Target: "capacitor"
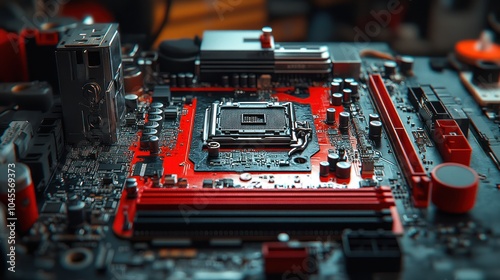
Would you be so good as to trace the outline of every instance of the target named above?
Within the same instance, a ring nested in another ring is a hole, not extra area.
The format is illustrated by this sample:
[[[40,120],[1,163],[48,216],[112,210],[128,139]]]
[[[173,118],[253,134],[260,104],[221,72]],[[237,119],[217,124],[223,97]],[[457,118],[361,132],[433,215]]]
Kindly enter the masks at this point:
[[[342,92],[343,92],[342,102],[344,106],[349,105],[351,103],[352,91],[351,89],[345,88],[344,88]]]
[[[414,58],[409,56],[402,56],[400,60],[399,68],[400,68],[401,73],[407,76],[412,74],[413,66],[414,62]]]
[[[148,114],[149,116],[154,115],[163,115],[163,110],[158,108],[151,108],[148,110]]]
[[[335,108],[327,108],[326,113],[326,123],[329,124],[334,124],[335,122],[335,115],[336,111]]]
[[[136,110],[138,106],[138,96],[134,94],[128,94],[124,96],[126,108],[128,112],[132,112]]]
[[[244,88],[248,87],[248,75],[246,74],[241,74],[240,77],[240,86]]]
[[[127,198],[136,198],[137,196],[138,190],[138,186],[137,179],[132,177],[125,179],[125,189],[127,194]]]
[[[319,165],[319,175],[322,177],[327,177],[329,174],[330,169],[330,165],[328,161],[321,161]]]
[[[358,99],[359,97],[359,84],[355,81],[354,81],[350,83],[350,89],[352,92],[351,97],[352,95],[352,98]]]
[[[173,87],[177,87],[177,76],[176,74],[172,74],[170,77],[170,86]]]
[[[442,211],[452,213],[466,213],[474,207],[479,182],[479,178],[477,172],[468,166],[462,164],[449,162],[438,165],[431,171],[432,187],[432,201],[436,207]]]
[[[339,115],[339,129],[343,132],[341,133],[346,133],[348,129],[350,120],[350,113],[348,112],[341,112]]]
[[[24,233],[28,231],[38,218],[38,210],[35,195],[35,191],[29,167],[23,163],[17,162],[0,164],[0,201],[4,203],[7,209],[8,214],[7,218],[16,218],[16,230],[20,233]],[[12,196],[15,192],[15,201],[9,200]],[[11,209],[15,209],[12,214]]]
[[[370,121],[369,124],[369,137],[371,140],[378,141],[380,140],[382,132],[382,122],[378,121]]]
[[[355,79],[353,78],[345,78],[343,82],[344,82],[343,86],[344,90],[346,88],[351,89],[350,86],[352,82],[355,82]]]
[[[331,94],[338,92],[340,92],[341,88],[341,83],[335,82],[331,82],[330,85],[330,90]]]
[[[193,85],[194,81],[194,77],[193,73],[186,73],[185,76],[185,82],[187,87],[191,87]]]
[[[396,74],[396,71],[397,63],[393,61],[388,61],[384,62],[384,75],[386,78],[390,78],[391,76]]]
[[[67,219],[68,229],[70,230],[74,230],[81,226],[82,226],[85,221],[85,204],[83,201],[77,200],[75,201],[70,201],[68,206],[67,209]]]
[[[143,94],[144,78],[144,76],[139,67],[135,66],[128,66],[123,68],[123,81],[124,89],[125,93],[130,94],[138,95],[139,96]]]
[[[219,157],[220,147],[220,143],[216,142],[209,142],[207,145],[208,152],[208,156],[212,158],[216,158]]]
[[[158,109],[162,109],[164,108],[164,104],[160,102],[153,102],[148,106],[151,108]]]
[[[153,121],[149,121],[144,124],[144,129],[156,129],[156,131],[159,127],[159,124],[157,122]]]
[[[251,88],[256,88],[257,86],[257,82],[256,75],[254,74],[249,74],[248,82],[248,86]]]
[[[335,173],[337,178],[340,179],[349,179],[351,175],[351,163],[349,162],[344,161],[341,161],[337,162]]]
[[[184,88],[185,86],[186,88],[186,75],[183,73],[179,73],[177,79],[177,83],[178,87]]]
[[[339,154],[335,153],[329,153],[328,156],[329,167],[331,171],[335,171],[337,162],[338,162],[340,158]]]
[[[333,106],[341,106],[342,104],[342,97],[343,97],[342,93],[336,92],[338,93],[333,93],[332,96],[332,102],[331,102]]]
[[[342,78],[338,77],[337,78],[333,78],[333,79],[332,81],[339,84],[340,86],[340,90],[343,89],[343,84],[344,80]]]
[[[238,74],[233,74],[232,77],[232,85],[234,88],[238,88],[240,87],[239,80],[240,79]]]
[[[143,150],[147,150],[149,147],[149,137],[151,136],[147,136],[145,135],[140,138],[140,149]]]
[[[158,130],[154,129],[144,129],[142,132],[142,136],[149,136],[147,137],[151,136],[156,135],[158,134]]]
[[[151,155],[158,155],[160,150],[159,145],[159,137],[158,137],[154,135],[149,137],[149,150]]]
[[[225,87],[229,87],[229,77],[227,75],[223,75],[222,78],[222,86]]]
[[[160,132],[163,126],[163,117],[160,115],[150,115],[148,118],[148,122],[155,122],[159,125],[154,129],[156,129]],[[152,128],[154,128],[153,126]],[[146,129],[146,126],[145,127]]]
[[[380,120],[380,116],[379,115],[375,113],[371,113],[370,115],[369,113],[369,122],[374,121],[378,121]]]

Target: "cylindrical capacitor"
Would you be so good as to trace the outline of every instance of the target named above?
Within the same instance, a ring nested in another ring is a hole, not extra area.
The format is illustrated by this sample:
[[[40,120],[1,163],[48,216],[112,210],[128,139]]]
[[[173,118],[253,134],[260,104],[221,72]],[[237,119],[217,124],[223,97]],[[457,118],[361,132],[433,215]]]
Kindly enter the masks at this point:
[[[341,88],[341,83],[335,82],[331,82],[330,85],[330,90],[331,94],[338,92],[340,92]]]
[[[186,85],[186,75],[183,73],[179,73],[177,79],[177,83],[178,87],[185,87]]]
[[[177,87],[177,82],[178,78],[176,74],[172,74],[171,76],[170,74],[170,86],[173,87]]]
[[[342,100],[343,96],[342,93],[337,92],[332,94],[332,100],[331,102],[333,106],[341,106],[342,104]]]
[[[256,75],[254,74],[249,74],[248,82],[248,86],[251,88],[256,88],[257,84],[257,82]]]
[[[328,156],[329,167],[331,171],[335,171],[337,162],[338,162],[340,158],[338,154],[336,153],[329,153]]]
[[[147,136],[147,137],[151,136],[156,135],[158,134],[158,130],[154,129],[144,129],[142,132],[142,136]]]
[[[349,179],[351,175],[351,163],[349,162],[344,161],[341,161],[337,162],[335,173],[337,178],[340,179]]]
[[[402,56],[400,60],[400,64],[399,67],[402,74],[407,75],[407,76],[412,74],[413,66],[414,62],[414,58],[409,56]]]
[[[239,80],[240,79],[238,74],[233,74],[232,77],[232,86],[236,88],[239,88],[240,87]]]
[[[354,81],[350,83],[350,88],[352,92],[352,97],[356,99],[360,98],[359,97],[359,84],[355,81]]]
[[[137,197],[138,190],[138,186],[137,179],[132,177],[125,179],[125,189],[127,194],[127,198],[133,198]]]
[[[330,169],[330,165],[328,161],[321,161],[319,165],[319,175],[322,177],[327,177],[329,174]]]
[[[326,113],[326,123],[329,124],[334,124],[335,122],[335,115],[336,111],[335,108],[327,108]]]
[[[222,86],[225,87],[229,87],[229,76],[225,75],[223,75],[222,78]]]
[[[160,102],[152,102],[149,107],[152,108],[158,109],[162,109],[164,108],[164,104]]]
[[[351,89],[345,88],[343,90],[343,95],[342,102],[344,106],[349,105],[351,103],[352,91]]]
[[[344,80],[342,78],[336,77],[338,78],[334,78],[332,81],[339,84],[340,86],[340,90],[343,89],[343,84]]]
[[[163,115],[163,110],[158,108],[151,108],[148,110],[148,114],[149,116],[154,115]]]
[[[384,63],[384,76],[387,78],[391,78],[389,77],[396,74],[396,71],[397,63],[393,61],[387,61],[385,62]]]
[[[185,78],[185,82],[187,87],[191,87],[192,86],[194,81],[194,77],[193,73],[186,73]]]
[[[240,86],[244,88],[248,87],[248,75],[246,74],[241,74],[240,77]]]
[[[16,230],[20,233],[24,233],[28,231],[38,218],[38,210],[35,195],[35,191],[29,167],[23,163],[17,162],[0,164],[0,200],[4,203],[7,210],[7,218],[16,218]],[[15,200],[8,200],[13,197],[15,193]]]
[[[379,115],[375,113],[371,113],[370,115],[369,113],[369,122],[374,121],[378,121],[380,120],[380,116]]]
[[[216,142],[209,142],[207,145],[208,152],[208,156],[212,158],[216,158],[219,157],[220,147],[220,143]]]
[[[145,150],[149,149],[149,137],[151,136],[147,135],[143,135],[140,139],[140,148],[141,150]]]
[[[138,106],[138,96],[134,94],[128,94],[124,96],[126,108],[128,112],[132,112],[136,110]]]
[[[378,141],[380,140],[382,132],[382,122],[378,121],[371,121],[369,124],[369,137],[371,140]]]
[[[355,82],[355,79],[353,78],[345,78],[344,81],[344,89],[346,88],[350,89],[350,86],[352,82]]]
[[[139,68],[140,67],[134,66],[128,66],[123,68],[123,76],[124,90],[126,94],[142,95],[143,92],[144,78],[143,74]]]
[[[439,165],[434,168],[431,173],[432,183],[432,201],[436,206],[439,209],[445,212],[454,213],[463,213],[467,212],[473,208],[475,203],[477,191],[479,183],[479,178],[477,172],[469,167],[461,164],[448,162]]]
[[[158,125],[156,129],[159,131],[161,131],[163,123],[163,117],[160,115],[150,115],[148,118],[148,122],[156,122]],[[146,129],[146,126],[145,127]]]
[[[155,136],[150,136],[149,139],[149,150],[151,155],[158,155],[160,150],[159,145],[159,137]]]
[[[156,131],[159,127],[159,124],[157,122],[153,121],[149,121],[144,124],[144,129],[156,129]]]
[[[85,221],[85,204],[83,201],[77,200],[75,201],[70,201],[68,206],[67,209],[67,219],[68,229],[70,230],[74,230],[81,226]]]
[[[348,112],[341,112],[339,115],[339,128],[343,133],[347,132],[349,126],[350,118],[350,113]]]

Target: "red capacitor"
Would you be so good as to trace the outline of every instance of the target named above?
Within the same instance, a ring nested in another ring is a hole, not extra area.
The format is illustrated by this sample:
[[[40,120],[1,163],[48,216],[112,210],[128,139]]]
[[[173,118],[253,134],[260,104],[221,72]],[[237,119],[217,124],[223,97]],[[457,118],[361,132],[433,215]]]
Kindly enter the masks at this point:
[[[35,195],[34,185],[31,176],[29,167],[22,163],[17,162],[13,163],[5,164],[0,165],[0,201],[5,204],[7,211],[7,224],[14,223],[17,231],[21,233],[28,231],[38,218],[38,210]]]
[[[454,213],[463,213],[467,212],[473,208],[475,203],[479,179],[478,174],[474,170],[467,166],[462,164],[449,162],[441,164],[435,167],[431,173],[432,181],[432,201],[436,206],[439,209],[445,212]]]

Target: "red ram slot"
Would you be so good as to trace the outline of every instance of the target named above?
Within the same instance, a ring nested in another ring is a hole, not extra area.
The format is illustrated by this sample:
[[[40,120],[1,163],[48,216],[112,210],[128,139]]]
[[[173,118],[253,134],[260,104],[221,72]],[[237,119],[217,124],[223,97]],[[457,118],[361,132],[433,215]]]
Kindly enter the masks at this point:
[[[472,154],[472,150],[467,139],[463,134],[460,128],[455,120],[447,120],[444,119],[435,121],[434,140],[445,162],[451,162],[460,163],[469,166],[470,164]]]
[[[388,209],[394,205],[394,200],[390,188],[386,187],[379,188],[347,189],[290,189],[285,191],[277,189],[175,189],[160,189],[148,188],[143,190],[137,201],[137,210],[172,210],[179,209],[180,204],[198,209],[202,207],[208,210],[229,210],[233,209],[244,210],[248,209],[261,210],[288,210],[292,209],[315,210],[377,210]]]
[[[426,173],[422,164],[405,128],[386,88],[382,77],[378,74],[370,75],[369,82],[369,86],[374,100],[391,141],[396,152],[396,155],[402,167],[403,172],[409,182],[412,189],[412,196],[413,202],[416,207],[427,207],[429,203],[430,187],[431,181]]]

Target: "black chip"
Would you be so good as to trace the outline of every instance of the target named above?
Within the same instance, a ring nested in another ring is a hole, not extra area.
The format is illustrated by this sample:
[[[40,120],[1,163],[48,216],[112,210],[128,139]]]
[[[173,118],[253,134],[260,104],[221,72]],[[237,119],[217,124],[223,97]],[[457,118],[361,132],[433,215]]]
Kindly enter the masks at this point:
[[[46,202],[42,208],[42,213],[60,213],[62,208],[63,203],[59,202]]]

